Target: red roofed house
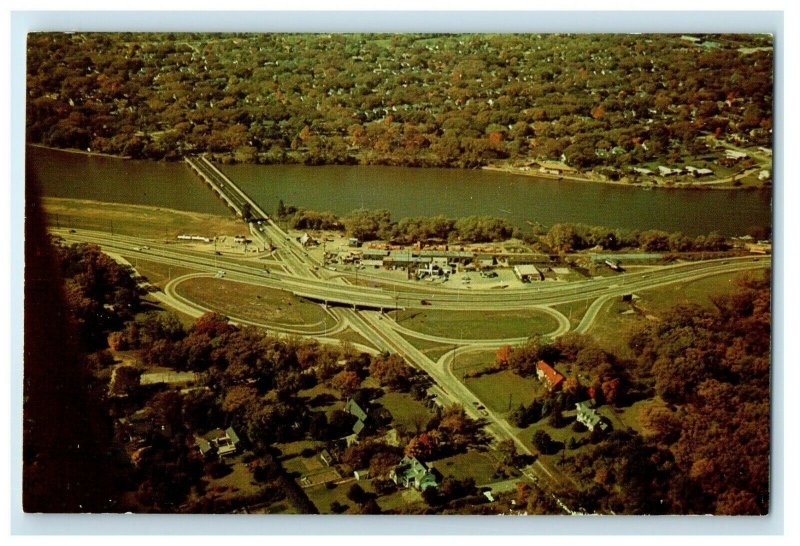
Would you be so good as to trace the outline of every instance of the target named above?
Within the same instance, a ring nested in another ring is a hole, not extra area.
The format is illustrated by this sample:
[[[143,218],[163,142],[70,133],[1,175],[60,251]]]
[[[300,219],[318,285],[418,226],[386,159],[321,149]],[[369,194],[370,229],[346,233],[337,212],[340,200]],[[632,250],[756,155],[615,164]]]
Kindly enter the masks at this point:
[[[536,363],[537,376],[540,381],[551,391],[555,390],[559,388],[564,379],[564,376],[552,367],[543,361],[541,360]]]

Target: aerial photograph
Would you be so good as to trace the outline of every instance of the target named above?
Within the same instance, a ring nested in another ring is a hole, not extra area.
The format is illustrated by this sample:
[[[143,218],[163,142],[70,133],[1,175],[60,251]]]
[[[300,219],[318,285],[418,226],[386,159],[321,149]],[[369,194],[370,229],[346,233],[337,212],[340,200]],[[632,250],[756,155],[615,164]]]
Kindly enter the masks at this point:
[[[25,79],[25,214],[22,442],[22,507],[26,513],[254,514],[511,515],[696,515],[757,516],[770,515],[774,50],[770,34],[252,33],[32,32],[27,35]]]

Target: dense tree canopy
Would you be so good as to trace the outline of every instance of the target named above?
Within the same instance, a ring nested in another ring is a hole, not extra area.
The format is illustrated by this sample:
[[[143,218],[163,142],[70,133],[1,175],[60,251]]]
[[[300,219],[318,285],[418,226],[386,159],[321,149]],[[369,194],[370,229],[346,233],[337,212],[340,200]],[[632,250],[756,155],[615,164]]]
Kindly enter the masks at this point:
[[[28,37],[28,141],[138,157],[175,159],[186,153],[209,152],[227,160],[245,162],[350,163],[425,166],[475,167],[500,159],[559,159],[563,154],[569,164],[580,168],[661,159],[706,148],[697,137],[704,133],[736,133],[759,144],[770,144],[771,132],[773,63],[770,37],[752,35],[696,36],[693,40],[674,35],[508,34],[504,35],[230,34],[38,33]]]

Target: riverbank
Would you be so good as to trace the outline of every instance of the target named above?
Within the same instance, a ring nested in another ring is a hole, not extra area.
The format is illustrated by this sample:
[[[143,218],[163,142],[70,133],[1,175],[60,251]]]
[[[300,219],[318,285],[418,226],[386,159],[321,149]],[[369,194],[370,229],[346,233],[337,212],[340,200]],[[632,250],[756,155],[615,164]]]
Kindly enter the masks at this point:
[[[591,183],[647,190],[654,188],[658,189],[689,190],[742,191],[765,190],[770,188],[742,184],[738,186],[733,184],[733,180],[740,181],[744,178],[753,174],[758,169],[750,169],[732,177],[727,177],[720,179],[695,182],[682,182],[666,181],[662,183],[652,180],[636,183],[624,181],[615,181],[593,176],[589,173],[581,173],[577,175],[548,173],[537,170],[529,170],[525,167],[516,167],[509,165],[486,165],[481,170],[492,171],[538,179]]]
[[[26,142],[26,146],[47,150],[64,152],[67,153],[84,155],[124,160],[128,160],[133,159],[129,156],[126,156],[89,151],[72,148],[61,148],[34,143]]]

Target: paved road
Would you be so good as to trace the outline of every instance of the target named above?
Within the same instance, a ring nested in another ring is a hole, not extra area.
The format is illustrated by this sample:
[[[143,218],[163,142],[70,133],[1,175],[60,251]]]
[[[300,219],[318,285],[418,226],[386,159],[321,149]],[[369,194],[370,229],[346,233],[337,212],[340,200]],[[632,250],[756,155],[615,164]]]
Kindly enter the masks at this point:
[[[379,349],[399,353],[410,363],[428,374],[436,384],[435,390],[444,402],[461,404],[471,416],[486,422],[486,430],[497,439],[512,438],[521,453],[534,454],[516,435],[516,431],[502,417],[487,409],[480,412],[476,406],[481,403],[468,388],[454,376],[450,367],[457,352],[501,345],[509,340],[474,340],[458,343],[467,346],[458,348],[434,362],[400,334],[410,334],[379,311],[357,311],[361,308],[385,309],[408,308],[457,310],[474,310],[547,309],[559,322],[559,328],[552,335],[559,335],[569,330],[570,320],[548,306],[589,299],[597,300],[589,309],[578,328],[582,331],[589,327],[605,301],[633,291],[685,281],[691,278],[764,266],[769,258],[732,258],[672,265],[646,273],[628,273],[605,279],[594,279],[567,284],[547,283],[538,286],[500,290],[477,290],[468,292],[440,289],[426,297],[432,307],[422,305],[418,285],[399,283],[393,293],[383,289],[349,285],[346,278],[319,279],[318,266],[298,243],[289,238],[252,200],[208,161],[203,157],[186,162],[241,215],[245,205],[249,203],[252,213],[263,222],[249,224],[253,236],[265,246],[271,245],[277,248],[276,256],[284,263],[288,273],[267,272],[261,269],[167,244],[159,244],[133,237],[111,236],[104,233],[83,231],[76,233],[54,230],[69,241],[85,241],[100,244],[105,251],[139,257],[160,263],[191,267],[208,273],[224,268],[227,279],[285,290],[318,301],[345,304],[354,307],[330,309],[339,331],[350,327]],[[174,289],[181,279],[177,279],[166,286],[162,301],[194,316],[205,309],[177,294]],[[538,462],[522,472],[549,490],[566,479]],[[303,334],[320,339],[319,333],[306,330]],[[559,499],[555,499],[566,512],[572,512]],[[440,342],[455,342],[447,338],[435,338]]]
[[[499,310],[532,309],[607,296],[615,296],[664,284],[685,281],[690,275],[701,272],[720,273],[762,267],[770,262],[770,257],[740,257],[681,263],[662,267],[644,274],[630,273],[569,283],[544,282],[537,286],[500,290],[475,290],[465,293],[454,290],[431,293],[426,299],[431,305],[423,305],[415,284],[407,283],[407,289],[399,287],[393,291],[380,288],[348,285],[343,278],[321,279],[314,274],[314,265],[303,265],[290,274],[267,272],[263,269],[189,250],[174,244],[160,244],[137,238],[81,230],[76,233],[69,233],[65,230],[52,230],[68,241],[83,241],[96,243],[109,251],[172,265],[182,265],[205,271],[216,271],[220,268],[246,276],[260,284],[289,291],[299,296],[322,302],[337,303],[359,307],[390,310],[397,308],[460,310]],[[148,250],[134,250],[148,245]],[[299,261],[299,256],[292,254]]]

